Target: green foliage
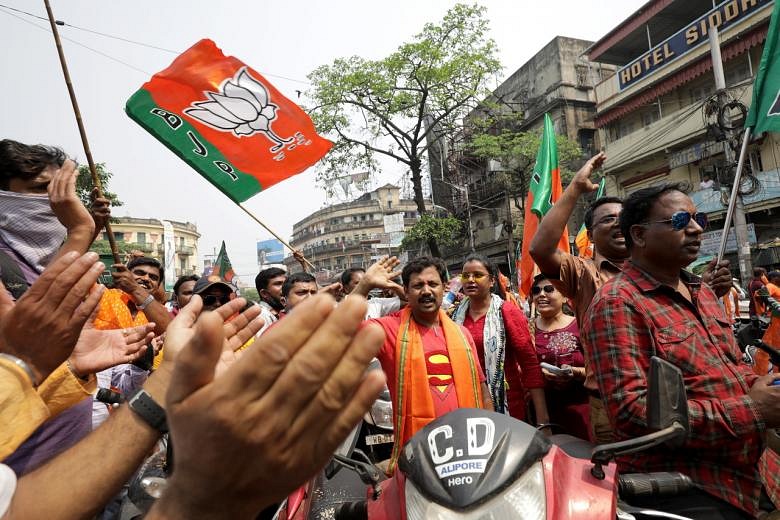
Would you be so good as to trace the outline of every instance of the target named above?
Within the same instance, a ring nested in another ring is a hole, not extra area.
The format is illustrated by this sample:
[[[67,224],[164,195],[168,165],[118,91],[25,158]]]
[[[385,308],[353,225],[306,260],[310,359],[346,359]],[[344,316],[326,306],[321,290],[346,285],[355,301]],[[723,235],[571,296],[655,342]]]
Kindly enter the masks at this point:
[[[252,287],[244,287],[240,289],[240,295],[244,298],[252,301],[259,302],[260,300],[259,294],[256,288]]]
[[[90,247],[89,250],[97,253],[101,255],[111,254],[110,244],[108,240],[99,239],[94,241]],[[128,254],[134,250],[142,250],[149,247],[148,245],[144,245],[119,241],[117,241],[117,248],[120,255],[124,254]]]
[[[523,201],[528,188],[528,179],[533,169],[541,138],[541,130],[534,132],[524,132],[515,130],[521,117],[518,113],[496,115],[488,115],[469,121],[470,135],[466,145],[467,150],[474,156],[486,160],[492,159],[499,161],[505,170],[499,178],[504,183],[511,194]],[[581,157],[582,153],[577,143],[563,135],[556,135],[562,183],[568,184],[575,172],[568,166],[574,161]]]
[[[376,170],[376,155],[389,157],[403,164],[410,171],[418,210],[422,214],[426,213],[422,189],[422,165],[429,143],[425,136],[435,131],[430,141],[455,129],[477,102],[488,94],[487,83],[500,69],[495,42],[487,36],[489,30],[484,7],[456,4],[438,24],[429,23],[407,43],[402,43],[395,52],[382,59],[371,60],[356,56],[336,59],[332,64],[320,66],[309,75],[314,88],[307,94],[314,104],[310,112],[318,130],[334,139],[334,146],[322,163],[319,178],[327,187],[336,178],[354,170]]]
[[[403,249],[407,249],[418,243],[434,241],[438,244],[445,246],[451,246],[456,243],[462,227],[462,222],[456,218],[452,217],[435,217],[429,214],[425,214],[417,221],[413,227],[407,230],[401,245]]]
[[[91,208],[91,200],[90,195],[94,186],[88,165],[80,165],[76,185],[76,190],[80,200],[87,208]],[[115,193],[108,191],[108,185],[113,173],[107,170],[104,163],[98,163],[95,165],[97,174],[102,186],[104,197],[110,200],[112,207],[122,206],[123,202],[118,197]]]

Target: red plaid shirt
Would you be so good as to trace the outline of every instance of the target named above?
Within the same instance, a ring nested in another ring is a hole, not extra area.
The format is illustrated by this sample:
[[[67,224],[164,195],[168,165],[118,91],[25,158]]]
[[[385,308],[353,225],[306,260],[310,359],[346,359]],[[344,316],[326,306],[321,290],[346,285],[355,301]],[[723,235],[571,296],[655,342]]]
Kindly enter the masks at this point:
[[[646,411],[647,377],[650,357],[654,354],[673,363],[683,371],[687,392],[691,433],[683,446],[675,451],[663,446],[621,458],[618,465],[622,471],[678,471],[689,476],[704,490],[752,514],[756,513],[763,483],[774,504],[780,504],[780,456],[770,449],[765,449],[765,425],[748,393],[757,376],[743,363],[730,324],[712,290],[695,277],[683,272],[682,277],[690,291],[694,305],[677,291],[662,284],[630,262],[626,262],[622,273],[606,282],[592,303],[590,317],[581,327],[581,336],[618,440],[647,434]]]

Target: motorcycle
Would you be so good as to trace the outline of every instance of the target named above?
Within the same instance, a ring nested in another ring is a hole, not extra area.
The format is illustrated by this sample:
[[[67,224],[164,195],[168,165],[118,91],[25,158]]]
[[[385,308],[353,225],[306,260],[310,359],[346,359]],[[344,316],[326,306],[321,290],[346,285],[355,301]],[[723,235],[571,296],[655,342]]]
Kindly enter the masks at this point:
[[[648,397],[648,423],[653,433],[632,439],[594,447],[586,442],[567,435],[555,435],[549,438],[530,425],[501,414],[475,409],[459,409],[439,418],[417,432],[404,447],[395,474],[388,478],[360,457],[338,454],[333,458],[336,464],[350,469],[358,480],[367,484],[363,498],[352,500],[337,499],[340,503],[328,517],[343,520],[418,520],[431,518],[442,520],[539,519],[598,519],[687,518],[678,515],[630,505],[631,501],[646,498],[679,496],[695,488],[690,479],[679,473],[659,473],[618,475],[614,458],[666,443],[671,446],[680,446],[688,434],[687,401],[682,375],[677,367],[654,356],[651,363]],[[308,504],[322,498],[304,495],[294,508],[281,511],[280,520],[323,518]],[[327,469],[312,482],[321,487],[329,478]]]

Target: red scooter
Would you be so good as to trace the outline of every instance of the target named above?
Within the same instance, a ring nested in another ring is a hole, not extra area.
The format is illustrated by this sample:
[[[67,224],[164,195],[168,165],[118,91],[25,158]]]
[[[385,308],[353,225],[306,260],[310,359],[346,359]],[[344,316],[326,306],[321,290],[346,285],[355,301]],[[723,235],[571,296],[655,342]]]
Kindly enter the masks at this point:
[[[277,515],[280,520],[321,518],[387,520],[437,520],[546,519],[565,520],[667,518],[682,519],[686,517],[628,505],[625,500],[631,497],[647,498],[675,496],[690,490],[694,485],[685,475],[667,473],[622,475],[618,477],[614,460],[616,456],[639,451],[661,444],[679,445],[686,438],[688,425],[686,394],[681,372],[678,368],[658,358],[652,358],[648,395],[649,425],[655,432],[638,438],[594,447],[586,442],[567,435],[546,436],[529,425],[502,414],[474,409],[459,409],[439,418],[422,429],[405,445],[395,475],[387,480],[370,461],[337,453],[328,469],[291,497]],[[361,484],[365,494],[360,499],[350,499]],[[338,464],[352,470],[333,475]],[[353,480],[345,487],[342,481],[350,476]]]

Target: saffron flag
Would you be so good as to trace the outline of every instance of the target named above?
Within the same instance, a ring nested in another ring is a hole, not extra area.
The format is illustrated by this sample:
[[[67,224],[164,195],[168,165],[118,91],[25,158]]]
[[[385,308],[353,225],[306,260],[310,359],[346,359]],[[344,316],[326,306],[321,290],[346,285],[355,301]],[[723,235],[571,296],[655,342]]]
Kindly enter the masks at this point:
[[[210,273],[209,276],[218,276],[227,282],[232,282],[235,275],[232,266],[227,254],[225,243],[223,240],[222,242],[220,250],[215,260]]]
[[[768,131],[780,132],[780,26],[780,3],[775,2],[767,35],[759,67],[753,87],[752,103],[745,122],[745,127],[753,127],[753,135]]]
[[[575,238],[575,243],[578,249],[578,256],[585,258],[592,258],[593,254],[593,245],[588,237],[587,230],[584,222]],[[594,201],[599,199],[604,196],[605,182],[605,177],[602,177],[598,187]]]
[[[236,58],[224,55],[212,40],[203,39],[177,57],[169,67],[155,75],[129,98],[126,104],[126,113],[236,203],[243,202],[263,190],[310,167],[325,155],[332,146],[331,142],[318,136],[311,120],[303,110],[285,97],[260,74]]]
[[[520,294],[526,298],[530,293],[533,278],[539,271],[529,253],[530,244],[535,234],[540,220],[560,197],[563,191],[561,183],[556,140],[553,124],[549,114],[545,114],[541,141],[530,183],[525,205],[523,229],[522,251],[520,262]],[[568,231],[565,227],[558,243],[558,249],[569,252]]]

